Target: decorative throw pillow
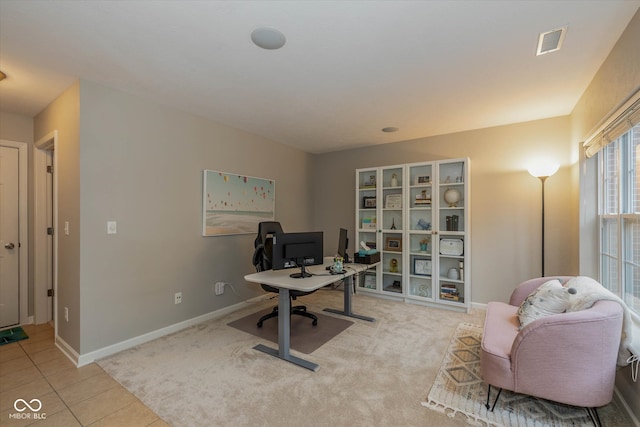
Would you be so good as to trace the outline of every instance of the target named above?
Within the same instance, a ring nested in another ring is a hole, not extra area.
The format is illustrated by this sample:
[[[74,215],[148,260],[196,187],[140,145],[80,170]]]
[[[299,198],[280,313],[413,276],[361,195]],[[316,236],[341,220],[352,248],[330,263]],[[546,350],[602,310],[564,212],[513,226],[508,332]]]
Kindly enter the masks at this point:
[[[542,317],[554,314],[565,313],[570,304],[570,298],[571,294],[575,293],[576,290],[563,287],[559,280],[555,279],[546,282],[529,295],[523,302],[518,309],[517,314],[521,324],[520,329],[529,323]]]

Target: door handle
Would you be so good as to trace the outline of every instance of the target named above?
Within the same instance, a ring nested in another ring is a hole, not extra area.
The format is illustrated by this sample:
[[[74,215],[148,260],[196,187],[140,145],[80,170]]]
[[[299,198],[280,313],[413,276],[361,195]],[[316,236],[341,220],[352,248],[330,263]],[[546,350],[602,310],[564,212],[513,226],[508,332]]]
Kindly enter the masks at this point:
[[[15,247],[14,243],[8,243],[4,245],[5,248],[10,250],[15,248]]]

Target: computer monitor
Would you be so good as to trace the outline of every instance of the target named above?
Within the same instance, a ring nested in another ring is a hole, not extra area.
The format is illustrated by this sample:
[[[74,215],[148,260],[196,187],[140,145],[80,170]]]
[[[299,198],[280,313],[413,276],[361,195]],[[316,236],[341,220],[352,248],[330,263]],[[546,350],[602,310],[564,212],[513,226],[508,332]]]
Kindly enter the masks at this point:
[[[337,254],[341,256],[346,264],[350,262],[347,252],[348,246],[348,235],[347,237],[348,232],[345,228],[341,228],[339,234]]]
[[[306,271],[306,267],[312,265],[318,265],[323,263],[323,232],[302,232],[300,233],[275,233],[273,240],[272,263],[272,269],[277,270],[296,267],[300,267],[300,272],[291,274],[290,277],[295,278],[300,278],[309,277],[312,275]]]

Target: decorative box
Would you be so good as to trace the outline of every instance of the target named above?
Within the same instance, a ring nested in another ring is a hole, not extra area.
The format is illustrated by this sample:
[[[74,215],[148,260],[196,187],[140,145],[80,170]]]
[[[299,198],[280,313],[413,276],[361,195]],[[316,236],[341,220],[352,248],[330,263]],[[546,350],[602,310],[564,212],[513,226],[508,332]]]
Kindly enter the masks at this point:
[[[362,255],[359,253],[355,254],[354,258],[354,262],[358,264],[371,264],[375,263],[380,262],[380,255],[379,251],[374,253],[366,254],[367,255]]]

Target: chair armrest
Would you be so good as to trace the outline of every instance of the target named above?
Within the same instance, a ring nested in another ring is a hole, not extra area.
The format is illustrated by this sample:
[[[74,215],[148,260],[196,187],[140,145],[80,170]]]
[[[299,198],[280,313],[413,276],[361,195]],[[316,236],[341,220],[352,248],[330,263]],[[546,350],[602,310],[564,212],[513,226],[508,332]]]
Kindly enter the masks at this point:
[[[574,276],[550,276],[548,277],[542,277],[530,279],[522,283],[515,288],[511,295],[509,305],[520,306],[527,297],[531,293],[540,286],[550,280],[557,279],[562,283],[564,283],[568,280]]]

